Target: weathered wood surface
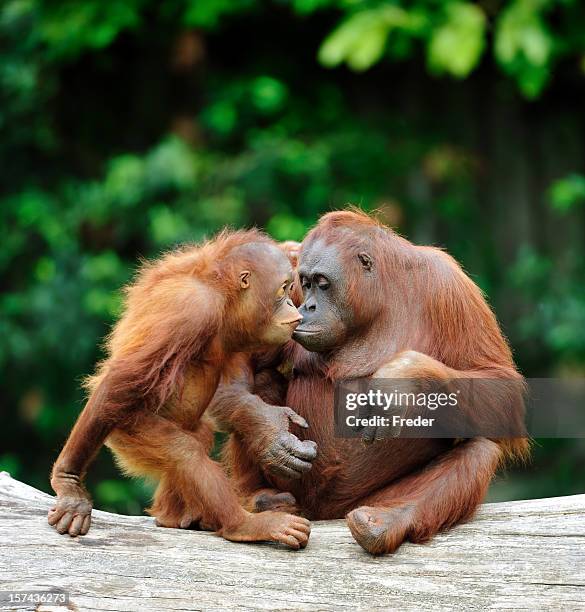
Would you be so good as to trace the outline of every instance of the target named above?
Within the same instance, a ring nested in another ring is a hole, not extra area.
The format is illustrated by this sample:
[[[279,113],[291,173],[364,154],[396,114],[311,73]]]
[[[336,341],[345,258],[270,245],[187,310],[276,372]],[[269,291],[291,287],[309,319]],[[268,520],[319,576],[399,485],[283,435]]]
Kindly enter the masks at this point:
[[[272,544],[234,544],[207,533],[156,528],[150,518],[122,516],[96,511],[89,535],[75,539],[59,535],[45,523],[51,497],[0,473],[0,590],[65,589],[71,593],[71,609],[121,611],[173,611],[245,609],[290,610],[461,609],[542,609],[585,610],[585,495],[484,505],[475,521],[439,536],[429,545],[405,545],[393,556],[374,558],[365,553],[352,539],[344,521],[316,522],[307,549],[297,552]]]

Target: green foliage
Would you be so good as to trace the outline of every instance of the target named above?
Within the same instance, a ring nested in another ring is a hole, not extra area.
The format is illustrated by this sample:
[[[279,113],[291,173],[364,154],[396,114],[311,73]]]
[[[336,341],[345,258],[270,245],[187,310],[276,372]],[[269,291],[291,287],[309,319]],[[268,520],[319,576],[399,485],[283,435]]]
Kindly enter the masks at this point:
[[[184,24],[191,26],[212,29],[218,26],[222,18],[232,14],[248,10],[255,5],[254,0],[213,0],[215,1],[187,0],[184,15]]]
[[[565,274],[556,274],[552,262],[549,258],[539,254],[531,246],[523,245],[519,250],[516,261],[509,271],[509,276],[514,287],[525,296],[528,302],[539,305],[523,317],[519,325],[519,337],[525,340],[539,338],[557,357],[559,364],[565,362],[569,364],[581,363],[585,361],[585,287],[579,279],[585,278],[585,263],[581,254],[573,247],[564,252],[556,263],[558,267],[565,270]]]
[[[5,471],[11,474],[14,478],[18,478],[21,470],[21,462],[15,454],[11,453],[7,453],[0,456],[0,471]]]
[[[80,3],[71,1],[65,2],[57,2],[27,3],[33,11],[38,12],[39,19],[36,34],[51,58],[69,57],[77,55],[88,48],[98,49],[108,46],[123,30],[137,27],[141,19],[140,11],[146,3],[145,0],[110,0],[106,3],[99,0],[86,0]]]
[[[553,49],[555,43],[554,38],[544,19],[543,12],[553,4],[544,0],[515,0],[503,11],[498,23],[495,48],[496,58],[505,70],[516,78],[521,89],[527,97],[532,98],[539,94],[549,78]]]
[[[431,71],[437,74],[446,73],[458,78],[465,78],[478,66],[486,45],[486,25],[488,18],[492,18],[493,6],[455,0],[440,2],[419,1],[413,2],[338,2],[338,7],[349,14],[324,42],[319,52],[319,59],[325,66],[332,67],[344,62],[352,69],[358,71],[366,70],[382,59],[385,53],[396,60],[412,55],[415,48],[410,42],[419,41],[426,49],[428,65]],[[528,98],[536,98],[548,82],[554,65],[560,59],[566,57],[580,57],[584,48],[583,30],[575,31],[575,20],[583,20],[585,14],[578,2],[557,0],[513,0],[500,4],[495,20],[493,47],[495,58],[505,73],[514,78],[523,94]],[[402,38],[402,45],[389,45],[393,37]],[[551,23],[561,23],[555,31]]]
[[[485,15],[479,7],[470,3],[452,2],[445,5],[445,21],[434,29],[428,43],[428,60],[429,66],[435,73],[448,72],[457,77],[462,78],[467,76],[478,64],[485,46]]]
[[[549,197],[552,208],[561,214],[565,214],[569,212],[579,205],[585,204],[585,176],[576,174],[572,174],[555,182],[550,188]]]
[[[385,5],[376,8],[357,12],[349,16],[324,42],[319,51],[319,60],[325,65],[330,67],[335,66],[345,61],[353,70],[360,71],[368,69],[382,58],[385,48],[387,39],[391,32],[398,31],[413,35],[421,31],[425,23],[423,15],[391,5]]]
[[[104,510],[115,511],[121,511],[128,514],[134,515],[141,514],[153,492],[153,487],[144,482],[140,481],[123,480],[119,479],[106,479],[102,480],[96,485],[95,490],[97,496]]]

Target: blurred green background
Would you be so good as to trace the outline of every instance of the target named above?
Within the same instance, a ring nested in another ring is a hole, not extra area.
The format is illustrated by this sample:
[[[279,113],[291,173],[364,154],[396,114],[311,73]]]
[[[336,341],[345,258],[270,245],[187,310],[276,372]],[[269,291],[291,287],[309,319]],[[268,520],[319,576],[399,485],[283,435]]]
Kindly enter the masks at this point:
[[[351,203],[380,211],[382,218],[412,240],[446,247],[487,293],[512,344],[518,364],[526,376],[584,376],[585,359],[585,7],[576,0],[447,1],[285,0],[81,0],[77,1],[5,0],[0,7],[0,357],[1,399],[0,468],[37,487],[49,491],[48,472],[83,402],[79,383],[100,356],[100,342],[119,312],[121,286],[129,279],[139,257],[151,257],[179,242],[197,240],[225,225],[265,227],[277,239],[300,239],[322,212]],[[532,465],[500,477],[489,494],[492,500],[585,492],[585,445],[583,440],[538,440]],[[90,472],[89,485],[99,507],[137,514],[147,502],[149,488],[119,476],[105,449]]]

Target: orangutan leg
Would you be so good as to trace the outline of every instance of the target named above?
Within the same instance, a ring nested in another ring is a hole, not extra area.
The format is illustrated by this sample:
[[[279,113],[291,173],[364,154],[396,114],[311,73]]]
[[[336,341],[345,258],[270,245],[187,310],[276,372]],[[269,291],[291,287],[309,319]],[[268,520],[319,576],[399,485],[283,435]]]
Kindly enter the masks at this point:
[[[288,492],[283,492],[269,486],[261,470],[248,454],[245,447],[236,435],[232,435],[225,445],[222,454],[223,463],[229,473],[232,484],[238,493],[241,505],[249,512],[263,512],[267,510],[295,514],[300,512],[293,495]]]
[[[348,526],[356,541],[367,551],[373,554],[393,553],[405,540],[417,543],[426,542],[438,532],[470,518],[484,498],[491,480],[504,453],[497,443],[484,438],[477,438],[461,443],[419,472],[409,475],[361,500],[358,506],[347,515]]]

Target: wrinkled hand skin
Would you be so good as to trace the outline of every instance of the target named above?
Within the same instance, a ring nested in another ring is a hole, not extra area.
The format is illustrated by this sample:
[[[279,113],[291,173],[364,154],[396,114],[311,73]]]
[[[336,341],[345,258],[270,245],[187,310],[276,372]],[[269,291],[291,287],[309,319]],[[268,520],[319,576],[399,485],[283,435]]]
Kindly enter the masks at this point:
[[[56,529],[59,534],[68,534],[73,537],[87,534],[91,524],[92,501],[86,490],[81,486],[69,483],[65,484],[60,483],[59,480],[51,481],[54,489],[59,492],[55,504],[48,512],[48,523]]]
[[[291,479],[297,479],[312,468],[312,462],[317,456],[317,444],[310,440],[301,441],[298,437],[288,431],[291,422],[305,429],[309,427],[308,423],[294,411],[287,407],[266,405],[258,408],[256,415],[256,426],[248,441],[248,446],[262,467],[274,475]]]

